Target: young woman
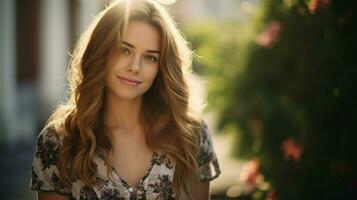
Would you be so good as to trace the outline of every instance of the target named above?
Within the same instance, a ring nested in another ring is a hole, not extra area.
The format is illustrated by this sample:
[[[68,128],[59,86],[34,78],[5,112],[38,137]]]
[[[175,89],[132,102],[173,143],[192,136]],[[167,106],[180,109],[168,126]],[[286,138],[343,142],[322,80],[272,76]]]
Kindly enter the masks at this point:
[[[87,31],[81,36],[70,61],[68,77],[70,85],[68,97],[53,113],[46,126],[39,135],[32,167],[31,189],[38,191],[39,200],[86,199],[161,199],[165,200],[172,199],[188,200],[193,199],[209,199],[209,181],[217,177],[220,173],[218,162],[213,148],[210,134],[199,113],[190,102],[191,98],[189,86],[192,53],[168,13],[159,3],[149,0],[124,0],[113,2],[96,17]]]

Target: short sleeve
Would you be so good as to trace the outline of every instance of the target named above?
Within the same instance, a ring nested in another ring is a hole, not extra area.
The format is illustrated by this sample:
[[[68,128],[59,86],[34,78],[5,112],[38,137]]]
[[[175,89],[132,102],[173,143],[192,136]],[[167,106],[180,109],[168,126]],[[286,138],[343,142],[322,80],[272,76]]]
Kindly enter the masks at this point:
[[[32,190],[44,192],[55,192],[61,195],[71,195],[70,189],[65,187],[60,183],[59,178],[59,139],[57,134],[53,130],[45,129],[41,131],[38,137],[33,160],[31,174],[30,187]]]
[[[221,172],[217,157],[213,146],[211,133],[210,132],[206,123],[204,123],[203,126],[202,131],[202,135],[199,149],[198,154],[198,162],[200,173],[200,180],[203,181],[209,181],[213,180],[218,177]]]

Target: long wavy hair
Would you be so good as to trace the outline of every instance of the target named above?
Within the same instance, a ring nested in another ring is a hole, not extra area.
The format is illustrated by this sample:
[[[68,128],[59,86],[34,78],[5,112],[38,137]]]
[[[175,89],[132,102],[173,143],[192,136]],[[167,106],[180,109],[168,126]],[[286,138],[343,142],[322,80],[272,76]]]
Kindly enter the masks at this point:
[[[64,183],[70,175],[78,178],[88,185],[95,184],[93,176],[96,172],[96,167],[93,158],[99,147],[107,152],[108,173],[109,177],[112,167],[111,156],[112,147],[104,132],[103,117],[104,90],[105,90],[104,78],[106,62],[111,54],[121,43],[122,36],[130,20],[135,19],[142,20],[158,28],[161,34],[161,56],[159,66],[159,71],[151,87],[143,96],[142,109],[141,113],[146,125],[146,142],[152,149],[168,153],[175,161],[175,169],[173,183],[173,190],[179,199],[194,199],[194,191],[191,191],[199,176],[199,170],[197,162],[198,147],[200,143],[200,135],[202,128],[201,111],[191,103],[192,98],[190,86],[193,75],[192,70],[192,52],[187,42],[164,7],[155,1],[149,0],[122,0],[113,2],[97,15],[87,30],[82,34],[73,51],[69,65],[68,74],[69,88],[65,100],[57,108],[48,120],[47,127],[53,129],[63,139],[60,148],[60,180]]]

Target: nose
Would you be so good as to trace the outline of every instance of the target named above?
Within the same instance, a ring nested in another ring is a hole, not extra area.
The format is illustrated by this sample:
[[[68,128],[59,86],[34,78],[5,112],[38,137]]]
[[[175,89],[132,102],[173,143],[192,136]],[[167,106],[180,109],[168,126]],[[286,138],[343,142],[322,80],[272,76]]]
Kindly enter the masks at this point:
[[[140,64],[141,60],[141,59],[139,55],[135,55],[137,56],[133,56],[130,63],[129,62],[126,68],[126,70],[134,73],[138,73],[139,72],[141,63]]]

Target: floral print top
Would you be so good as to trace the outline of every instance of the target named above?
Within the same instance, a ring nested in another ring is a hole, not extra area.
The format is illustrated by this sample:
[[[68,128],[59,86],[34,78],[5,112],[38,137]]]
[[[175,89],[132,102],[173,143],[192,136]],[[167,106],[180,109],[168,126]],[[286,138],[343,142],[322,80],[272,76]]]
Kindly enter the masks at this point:
[[[137,187],[132,186],[120,177],[120,174],[113,168],[112,172],[113,178],[112,182],[107,175],[107,168],[103,154],[97,151],[94,157],[94,161],[97,166],[97,174],[94,176],[96,184],[92,187],[84,184],[81,180],[77,180],[73,177],[69,182],[72,187],[66,187],[60,184],[59,179],[59,170],[58,166],[59,162],[59,138],[54,131],[44,129],[38,136],[36,148],[32,165],[32,169],[30,187],[33,190],[44,192],[55,192],[59,194],[69,196],[71,200],[124,200],[128,199],[133,200],[173,200],[177,198],[173,191],[172,183],[175,166],[173,160],[166,153],[154,151],[149,168]],[[219,165],[212,143],[211,135],[205,123],[197,160],[200,168],[200,177],[201,181],[210,181],[218,177],[221,172]]]

